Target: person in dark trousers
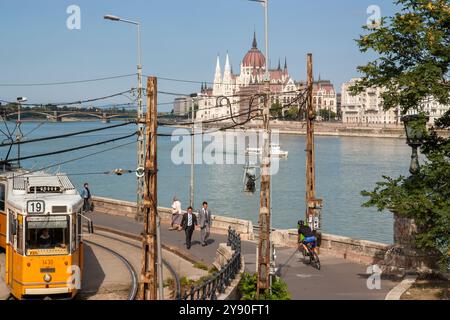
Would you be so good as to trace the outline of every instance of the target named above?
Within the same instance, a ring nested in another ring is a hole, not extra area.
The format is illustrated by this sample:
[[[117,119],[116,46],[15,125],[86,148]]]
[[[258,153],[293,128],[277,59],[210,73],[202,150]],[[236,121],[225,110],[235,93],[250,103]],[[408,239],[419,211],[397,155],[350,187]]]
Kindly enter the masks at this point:
[[[81,195],[84,201],[83,210],[84,212],[88,212],[92,211],[92,198],[88,183],[84,183],[84,188]]]
[[[314,231],[312,231],[310,227],[308,225],[307,226],[303,220],[299,220],[298,223],[298,235],[299,239],[298,240],[299,244],[303,244],[307,245],[308,244],[312,244],[314,249],[315,248],[317,239]]]
[[[191,245],[191,243],[192,235],[196,225],[198,224],[196,215],[192,213],[192,207],[188,207],[187,211],[183,216],[181,224],[182,228],[185,232],[186,238],[186,246],[188,250],[190,249]]]
[[[210,234],[210,229],[212,221],[211,216],[211,211],[208,207],[208,203],[204,200],[202,208],[199,211],[198,220],[200,228],[201,236],[201,240],[202,246],[206,246],[207,244],[207,240]]]

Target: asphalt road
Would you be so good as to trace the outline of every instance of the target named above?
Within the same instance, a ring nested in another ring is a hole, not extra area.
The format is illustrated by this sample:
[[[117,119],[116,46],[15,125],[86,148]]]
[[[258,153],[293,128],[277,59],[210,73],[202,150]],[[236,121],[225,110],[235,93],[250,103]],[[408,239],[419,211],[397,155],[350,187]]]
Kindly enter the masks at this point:
[[[293,300],[321,299],[326,300],[383,300],[389,291],[398,283],[381,277],[380,289],[369,289],[367,285],[367,279],[370,275],[366,273],[367,266],[353,263],[343,259],[321,254],[320,258],[322,267],[320,271],[315,269],[309,265],[305,265],[299,253],[294,248],[276,248],[276,262],[278,269],[278,274],[286,281]],[[168,224],[161,224],[161,238],[163,244],[176,247],[197,260],[209,265],[214,261],[219,243],[226,243],[226,235],[212,233],[207,246],[203,248],[200,243],[200,230],[195,230],[191,249],[187,250],[185,246],[185,237],[183,231],[171,231]],[[113,216],[94,212],[89,215],[96,225],[112,228],[139,235],[144,227],[130,218],[119,216]],[[242,241],[242,252],[244,256],[247,271],[255,273],[256,265],[256,242]]]

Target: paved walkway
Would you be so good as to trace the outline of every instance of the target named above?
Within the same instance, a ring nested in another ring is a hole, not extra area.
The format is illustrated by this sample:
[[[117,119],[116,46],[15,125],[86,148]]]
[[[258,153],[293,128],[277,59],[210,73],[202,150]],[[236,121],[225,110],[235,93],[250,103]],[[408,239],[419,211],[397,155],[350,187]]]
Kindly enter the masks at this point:
[[[8,298],[10,294],[5,282],[4,278],[5,276],[5,256],[4,252],[0,252],[0,300],[4,300]]]
[[[360,300],[375,299],[383,300],[391,289],[398,283],[385,279],[381,279],[381,289],[371,290],[367,288],[367,281],[366,266],[349,262],[343,259],[321,254],[322,269],[319,271],[308,265],[304,265],[300,256],[293,248],[276,248],[276,261],[280,276],[287,282],[292,299],[296,300],[315,299],[356,299]],[[168,224],[162,224],[161,231],[162,243],[169,246],[175,246],[184,253],[208,265],[214,261],[217,249],[220,243],[225,243],[227,239],[226,235],[218,234],[212,234],[207,247],[200,246],[200,233],[198,229],[194,232],[191,250],[187,250],[184,244],[184,231],[170,231]],[[139,235],[144,227],[133,219],[125,217],[108,215],[95,212],[89,215],[97,225],[112,228]],[[256,242],[242,241],[242,247],[247,271],[255,273],[256,265]]]

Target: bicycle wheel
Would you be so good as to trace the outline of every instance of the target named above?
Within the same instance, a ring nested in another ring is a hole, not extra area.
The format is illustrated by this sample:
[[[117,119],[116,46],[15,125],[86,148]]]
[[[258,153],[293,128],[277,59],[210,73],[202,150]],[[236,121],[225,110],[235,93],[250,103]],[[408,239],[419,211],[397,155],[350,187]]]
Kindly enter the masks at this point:
[[[309,264],[310,262],[310,255],[305,247],[301,244],[299,244],[298,250],[300,251],[303,257],[303,260],[304,264]]]
[[[319,257],[315,251],[313,251],[312,254],[314,262],[315,265],[318,270],[322,269],[321,268],[320,260]]]

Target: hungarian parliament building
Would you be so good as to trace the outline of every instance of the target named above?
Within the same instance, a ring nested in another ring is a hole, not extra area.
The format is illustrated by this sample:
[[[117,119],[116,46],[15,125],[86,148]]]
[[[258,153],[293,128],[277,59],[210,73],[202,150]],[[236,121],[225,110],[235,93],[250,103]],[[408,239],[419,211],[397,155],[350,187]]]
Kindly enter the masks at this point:
[[[256,37],[256,33],[254,33],[251,47],[244,56],[240,64],[240,73],[235,75],[227,52],[223,72],[219,55],[217,58],[213,83],[209,87],[207,83],[202,84],[200,92],[194,94],[195,98],[188,96],[175,99],[173,111],[175,115],[191,117],[191,110],[194,105],[196,121],[220,120],[225,122],[234,120],[243,121],[248,120],[262,105],[262,100],[254,97],[265,92],[266,57],[258,48]],[[353,95],[350,89],[360,78],[353,78],[341,86],[341,93],[337,94],[333,84],[327,80],[321,80],[319,75],[319,80],[313,83],[313,107],[315,111],[324,110],[331,111],[339,116],[343,124],[352,125],[371,125],[375,124],[394,125],[399,125],[401,121],[400,108],[388,110],[383,109],[382,88],[369,88],[357,95]],[[299,108],[301,103],[295,100],[300,91],[306,90],[306,81],[295,81],[289,74],[286,57],[282,66],[279,59],[277,68],[269,69],[270,93],[270,106],[276,104],[282,116],[291,108]],[[449,105],[442,105],[433,99],[427,99],[420,108],[429,114],[431,124],[450,109]]]
[[[226,55],[225,64],[222,72],[220,57],[217,57],[214,78],[212,85],[202,84],[200,91],[195,98],[187,97],[181,97],[174,100],[174,114],[179,115],[188,115],[195,104],[195,117],[197,121],[220,119],[232,122],[231,118],[249,119],[250,107],[253,111],[262,106],[260,100],[252,98],[256,95],[264,93],[265,87],[266,59],[264,55],[258,48],[256,37],[256,33],[254,33],[251,47],[240,62],[240,74],[234,74],[228,53]],[[270,91],[270,105],[277,104],[283,115],[290,108],[298,108],[300,103],[294,100],[298,95],[300,90],[306,89],[306,81],[295,81],[289,74],[286,57],[282,66],[279,59],[277,68],[269,69]],[[337,112],[337,99],[335,90],[330,81],[314,81],[313,102],[316,110],[323,109]]]

